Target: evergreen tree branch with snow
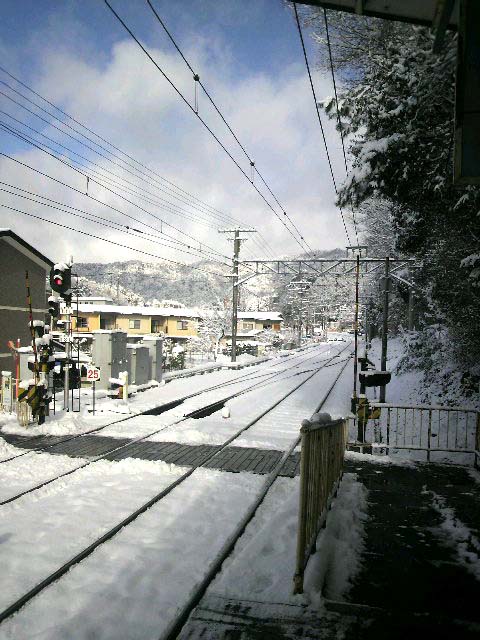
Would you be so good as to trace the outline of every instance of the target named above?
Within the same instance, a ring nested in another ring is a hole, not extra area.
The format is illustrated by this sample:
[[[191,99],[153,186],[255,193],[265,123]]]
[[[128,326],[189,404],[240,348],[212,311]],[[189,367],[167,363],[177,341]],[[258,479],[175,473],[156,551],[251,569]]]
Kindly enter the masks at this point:
[[[390,203],[389,211],[394,235],[394,244],[389,251],[415,257],[420,266],[415,275],[421,294],[426,324],[441,323],[448,329],[455,356],[465,367],[475,367],[480,355],[480,333],[477,326],[480,313],[480,259],[478,250],[480,235],[480,191],[478,187],[453,185],[454,93],[455,89],[456,35],[448,32],[440,54],[432,53],[433,36],[429,29],[401,23],[348,15],[338,12],[328,12],[334,62],[340,85],[338,110],[342,130],[347,142],[351,164],[348,175],[339,190],[338,203],[344,206],[362,207],[367,220],[370,208],[375,219],[375,202]],[[329,70],[322,10],[311,9],[304,13],[304,19],[313,29],[314,39],[318,42],[319,63],[325,73]],[[337,119],[337,107],[334,98],[328,98],[320,104],[328,117]]]

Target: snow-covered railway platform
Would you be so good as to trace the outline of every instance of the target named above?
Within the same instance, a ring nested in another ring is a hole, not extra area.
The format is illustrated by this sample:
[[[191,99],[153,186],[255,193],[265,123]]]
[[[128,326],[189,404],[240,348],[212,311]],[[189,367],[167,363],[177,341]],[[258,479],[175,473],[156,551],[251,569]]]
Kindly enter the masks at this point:
[[[294,541],[288,540],[288,531],[294,532],[296,509],[287,499],[274,511],[273,503],[266,500],[213,584],[208,589],[179,635],[180,640],[258,640],[335,640],[383,640],[387,638],[451,638],[471,640],[480,636],[480,508],[479,475],[468,468],[450,465],[394,462],[390,459],[349,453],[345,466],[345,474],[325,528],[320,534],[306,577],[306,590],[304,596],[291,596],[291,568],[294,556]],[[290,483],[296,480],[283,479],[278,482]],[[282,494],[282,486],[276,486],[277,493]]]

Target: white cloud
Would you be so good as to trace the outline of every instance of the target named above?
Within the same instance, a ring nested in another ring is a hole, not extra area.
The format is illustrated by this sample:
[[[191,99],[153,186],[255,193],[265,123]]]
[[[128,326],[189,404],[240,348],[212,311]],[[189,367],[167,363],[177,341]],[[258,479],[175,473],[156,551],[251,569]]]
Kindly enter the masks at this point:
[[[41,93],[119,147],[211,205],[259,229],[277,254],[295,254],[299,248],[254,190],[132,40],[122,40],[115,45],[107,62],[102,56],[95,65],[90,55],[83,56],[64,44],[60,52],[51,45],[43,52],[42,74],[36,86]],[[257,73],[236,78],[231,67],[234,63],[229,51],[216,42],[196,40],[187,53],[202,70],[202,78],[282,204],[313,248],[329,248],[345,245],[341,219],[334,205],[334,193],[305,69],[299,64],[286,65],[282,76],[270,77]],[[0,227],[9,225],[53,259],[72,254],[76,260],[124,260],[142,256],[6,211],[0,208]],[[121,217],[112,211],[2,158],[0,168],[3,180],[96,214],[122,222]],[[140,242],[99,226],[1,193],[0,202],[158,254],[185,260],[189,258],[146,242]],[[215,231],[167,213],[160,208],[134,199],[157,216],[161,216],[199,241],[209,243],[225,253],[231,251],[225,240]],[[84,191],[85,179],[37,150],[16,154],[20,159]],[[178,55],[157,50],[152,53],[189,98],[193,98],[193,81]],[[200,112],[248,174],[248,163],[205,98],[200,95]],[[90,191],[106,202],[159,228],[159,221],[91,183]],[[338,135],[330,123],[325,123],[327,137],[339,177],[342,169]],[[97,163],[131,181],[131,176],[97,156]],[[318,84],[319,97],[330,92],[328,81],[321,79]],[[124,218],[123,224],[139,226]],[[251,253],[256,249],[249,240]],[[76,145],[66,139],[66,146]]]

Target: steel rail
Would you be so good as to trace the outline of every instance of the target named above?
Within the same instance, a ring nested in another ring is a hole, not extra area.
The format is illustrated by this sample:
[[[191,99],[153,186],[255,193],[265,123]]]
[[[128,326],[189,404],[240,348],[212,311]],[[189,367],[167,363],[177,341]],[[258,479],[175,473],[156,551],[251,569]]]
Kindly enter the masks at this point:
[[[157,410],[162,410],[162,413],[171,409],[196,396],[227,386],[235,384],[249,377],[249,372],[233,380],[224,382],[213,386],[176,399],[146,410],[137,414],[127,416],[96,428],[68,436],[54,443],[31,448],[27,451],[12,457],[0,460],[0,464],[12,461],[29,454],[41,452],[56,446],[70,441],[86,435],[97,433],[106,428],[129,420],[140,415],[147,415],[151,412]],[[286,357],[295,359],[304,354],[295,353]],[[256,365],[246,365],[228,369],[233,371],[250,366]],[[267,373],[257,377],[270,375]],[[287,361],[291,364],[292,360]],[[276,366],[272,364],[268,366]]]
[[[221,570],[223,564],[230,555],[249,524],[253,519],[271,487],[279,475],[288,459],[301,440],[300,434],[285,452],[280,460],[268,476],[259,494],[235,530],[226,541],[204,578],[194,590],[187,603],[183,606],[179,615],[170,624],[164,633],[160,636],[159,640],[175,640],[186,623],[191,613],[200,602],[210,585]],[[327,400],[347,365],[348,360],[343,366],[317,407],[314,413],[318,413]]]
[[[215,401],[209,404],[194,410],[180,418],[149,433],[133,438],[126,443],[114,447],[78,466],[46,480],[0,502],[1,506],[11,503],[22,497],[46,486],[58,480],[70,475],[95,463],[106,458],[113,453],[120,451],[160,433],[191,418],[195,418],[200,414],[206,410],[219,410],[227,401],[253,391],[260,389],[265,386],[289,379],[303,373],[316,372],[318,369],[297,372],[285,378],[273,379],[287,370],[283,370],[271,375],[267,380],[263,380],[252,386]],[[312,356],[301,363],[298,364],[293,368],[297,367],[316,356]],[[132,419],[146,414],[137,414],[128,418]],[[264,376],[255,376],[250,379],[256,379]],[[333,358],[339,357],[336,354]],[[60,443],[56,443],[52,446],[55,446]]]
[[[142,514],[162,499],[194,473],[197,469],[214,459],[232,442],[266,415],[323,369],[323,367],[319,367],[317,371],[290,390],[268,408],[226,440],[217,451],[206,455],[197,465],[193,466],[181,476],[104,534],[69,560],[5,609],[0,614],[0,623],[19,611],[27,603],[46,588],[65,574],[73,567],[89,556],[98,547],[112,538],[125,527],[133,522]],[[250,509],[248,515],[250,516],[245,523],[243,529],[247,525],[289,456],[299,441],[298,437],[290,448],[284,454],[280,462],[276,467],[274,471],[278,469],[276,475],[269,474],[268,479],[273,478],[266,488],[262,493],[261,498],[254,510]],[[329,394],[346,366],[345,364],[329,390]],[[185,607],[182,611],[182,621],[186,611],[190,612],[194,605]],[[222,565],[224,558],[222,552],[221,561],[215,574]],[[227,545],[229,551],[234,547],[234,542]],[[203,581],[201,585],[206,584],[205,590],[212,579],[207,582]],[[321,402],[320,407],[322,406],[328,395]],[[211,569],[206,576],[211,576]],[[338,353],[343,353],[346,347]],[[170,634],[168,638],[174,638]],[[330,359],[336,358],[337,354]]]

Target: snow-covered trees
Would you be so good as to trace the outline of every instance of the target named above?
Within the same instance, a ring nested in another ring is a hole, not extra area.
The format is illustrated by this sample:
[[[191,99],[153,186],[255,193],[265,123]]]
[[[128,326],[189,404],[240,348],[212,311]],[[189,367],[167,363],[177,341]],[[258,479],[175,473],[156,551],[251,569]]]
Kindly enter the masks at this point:
[[[339,110],[342,128],[346,137],[352,162],[349,173],[339,192],[339,202],[345,206],[361,206],[368,218],[370,206],[375,217],[375,203],[382,201],[392,204],[388,209],[395,234],[395,251],[415,256],[419,265],[417,280],[423,291],[422,300],[432,321],[445,322],[465,362],[474,364],[480,354],[480,333],[477,328],[480,311],[480,287],[475,286],[478,264],[476,258],[480,239],[480,190],[476,187],[453,186],[454,82],[457,38],[449,32],[439,55],[432,52],[433,36],[428,29],[409,25],[330,12],[333,52],[342,85],[339,92]],[[321,52],[325,56],[322,27],[324,15],[314,12],[310,14]],[[331,98],[322,102],[325,112],[336,119],[336,104]]]
[[[226,309],[219,307],[212,309],[204,309],[201,313],[201,319],[198,326],[199,345],[202,351],[213,352],[215,359],[218,353],[219,341],[225,334],[229,320],[229,316]]]

